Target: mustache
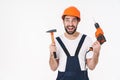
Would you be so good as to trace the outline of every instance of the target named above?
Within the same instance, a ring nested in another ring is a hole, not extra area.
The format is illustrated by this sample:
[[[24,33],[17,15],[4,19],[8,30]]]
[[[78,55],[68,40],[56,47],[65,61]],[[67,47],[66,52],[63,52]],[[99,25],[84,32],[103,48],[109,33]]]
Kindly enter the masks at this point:
[[[75,26],[66,26],[68,29],[68,27],[72,27],[75,28]]]

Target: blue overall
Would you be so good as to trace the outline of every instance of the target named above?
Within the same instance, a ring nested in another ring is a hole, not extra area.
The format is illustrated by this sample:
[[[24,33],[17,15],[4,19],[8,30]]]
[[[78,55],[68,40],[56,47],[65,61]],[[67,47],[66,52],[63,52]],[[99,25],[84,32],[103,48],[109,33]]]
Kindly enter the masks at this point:
[[[61,37],[58,37],[56,38],[60,45],[64,51],[67,57],[66,68],[65,67],[65,72],[62,72],[58,71],[58,75],[56,80],[89,80],[87,70],[83,71],[81,71],[81,69],[78,57],[79,52],[82,45],[86,36],[87,35],[83,35],[79,43],[74,56],[71,56],[63,43],[60,38]]]

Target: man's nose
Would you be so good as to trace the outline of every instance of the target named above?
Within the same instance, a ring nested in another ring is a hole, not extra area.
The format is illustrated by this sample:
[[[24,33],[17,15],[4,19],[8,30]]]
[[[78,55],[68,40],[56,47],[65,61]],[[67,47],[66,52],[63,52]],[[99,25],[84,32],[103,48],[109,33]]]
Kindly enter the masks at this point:
[[[69,24],[71,27],[73,25],[73,21],[70,21]]]

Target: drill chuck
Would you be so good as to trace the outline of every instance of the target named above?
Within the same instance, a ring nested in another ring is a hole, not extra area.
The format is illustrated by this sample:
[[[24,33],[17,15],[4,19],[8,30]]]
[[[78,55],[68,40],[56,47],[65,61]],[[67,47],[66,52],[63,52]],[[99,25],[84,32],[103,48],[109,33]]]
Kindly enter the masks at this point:
[[[95,27],[96,29],[99,28],[99,24],[97,23],[95,23]]]

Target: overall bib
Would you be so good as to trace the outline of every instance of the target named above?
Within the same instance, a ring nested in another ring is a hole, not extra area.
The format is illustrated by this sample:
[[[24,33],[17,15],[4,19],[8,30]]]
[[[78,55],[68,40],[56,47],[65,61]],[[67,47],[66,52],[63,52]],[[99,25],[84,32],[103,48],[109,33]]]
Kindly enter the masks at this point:
[[[60,45],[64,51],[67,57],[66,68],[65,67],[65,72],[62,72],[58,71],[58,75],[56,80],[89,80],[87,72],[87,70],[83,71],[81,71],[81,69],[78,57],[79,52],[82,45],[86,36],[87,35],[83,35],[79,43],[74,56],[71,56],[63,43],[60,38],[61,37],[58,37],[56,38]]]

